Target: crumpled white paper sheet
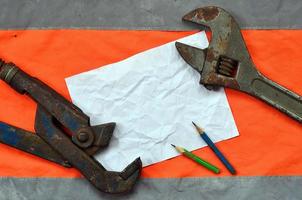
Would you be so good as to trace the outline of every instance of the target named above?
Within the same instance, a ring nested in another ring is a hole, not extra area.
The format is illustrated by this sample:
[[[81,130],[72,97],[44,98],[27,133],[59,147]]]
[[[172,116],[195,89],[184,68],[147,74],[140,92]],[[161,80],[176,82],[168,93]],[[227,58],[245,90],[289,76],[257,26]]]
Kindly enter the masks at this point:
[[[90,116],[92,125],[114,121],[117,125],[109,146],[95,157],[109,170],[121,170],[137,157],[141,157],[144,167],[179,155],[170,144],[174,144],[193,150],[206,146],[190,122],[195,122],[205,129],[208,134],[215,142],[234,137],[239,135],[223,88],[219,91],[209,91],[199,84],[200,75],[187,64],[180,56],[175,47],[175,42],[171,42],[146,51],[119,62],[73,76],[66,79],[67,85],[73,102],[83,110],[86,114]],[[206,48],[208,43],[205,33],[200,32],[178,40],[178,41],[201,48]]]

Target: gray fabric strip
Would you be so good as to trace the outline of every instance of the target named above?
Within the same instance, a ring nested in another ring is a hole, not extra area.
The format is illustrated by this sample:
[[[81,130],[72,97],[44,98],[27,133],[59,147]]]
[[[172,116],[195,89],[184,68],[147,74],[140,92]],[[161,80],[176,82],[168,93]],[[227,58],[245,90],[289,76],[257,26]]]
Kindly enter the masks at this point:
[[[131,194],[121,195],[110,195],[98,192],[84,179],[62,179],[30,178],[25,179],[17,178],[4,178],[0,179],[0,200],[57,200],[81,200],[85,199],[94,200],[113,200],[117,199],[130,200],[138,200],[142,199],[147,200],[163,199],[184,200],[220,199],[229,200],[266,200],[270,199],[295,200],[301,199],[302,195],[302,177],[292,176],[284,176],[280,177],[234,177],[212,178],[194,178],[172,179],[142,179]]]
[[[181,22],[181,17],[188,12],[198,7],[212,5],[221,6],[233,14],[237,19],[242,28],[275,29],[302,29],[302,1],[298,0],[263,0],[259,1],[251,0],[240,1],[236,0],[142,0],[124,0],[120,1],[116,0],[91,0],[87,1],[83,0],[58,0],[54,1],[44,0],[0,0],[0,29],[60,29],[64,28],[83,29],[140,29],[181,30],[194,28]]]

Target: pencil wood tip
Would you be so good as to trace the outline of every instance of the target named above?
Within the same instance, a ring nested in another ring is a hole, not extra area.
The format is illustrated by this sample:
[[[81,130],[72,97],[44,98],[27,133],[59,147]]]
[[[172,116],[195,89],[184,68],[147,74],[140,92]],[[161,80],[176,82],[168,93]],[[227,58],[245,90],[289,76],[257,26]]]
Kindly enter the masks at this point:
[[[203,129],[198,126],[192,121],[192,123],[196,129],[199,134],[202,134],[204,132]]]

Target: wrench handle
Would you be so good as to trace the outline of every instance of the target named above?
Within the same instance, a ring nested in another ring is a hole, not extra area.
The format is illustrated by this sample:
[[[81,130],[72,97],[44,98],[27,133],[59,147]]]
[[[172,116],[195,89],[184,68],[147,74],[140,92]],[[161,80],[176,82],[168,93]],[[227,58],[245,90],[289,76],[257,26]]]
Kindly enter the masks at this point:
[[[276,108],[294,119],[302,123],[302,97],[295,93],[276,83],[263,76],[259,76],[253,80],[251,85],[252,89],[253,95],[257,97]]]

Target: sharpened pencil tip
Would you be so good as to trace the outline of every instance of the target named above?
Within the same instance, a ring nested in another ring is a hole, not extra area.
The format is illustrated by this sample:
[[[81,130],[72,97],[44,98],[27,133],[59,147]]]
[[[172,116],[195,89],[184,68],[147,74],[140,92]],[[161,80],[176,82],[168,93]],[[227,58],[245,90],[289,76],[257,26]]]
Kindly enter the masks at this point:
[[[198,126],[192,121],[192,123],[200,135],[201,134],[204,132],[203,129]]]
[[[170,145],[173,146],[175,149],[176,146],[172,144]]]

